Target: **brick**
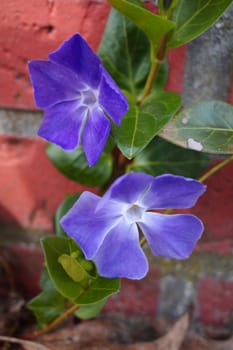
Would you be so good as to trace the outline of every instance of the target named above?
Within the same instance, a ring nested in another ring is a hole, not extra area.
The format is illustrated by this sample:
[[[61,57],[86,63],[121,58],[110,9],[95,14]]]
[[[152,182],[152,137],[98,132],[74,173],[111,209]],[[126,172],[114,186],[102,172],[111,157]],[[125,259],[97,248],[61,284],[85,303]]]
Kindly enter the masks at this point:
[[[153,267],[145,278],[139,281],[123,279],[121,281],[121,289],[119,293],[114,295],[110,297],[103,311],[109,313],[109,312],[120,313],[127,316],[139,314],[143,314],[153,319],[155,316],[158,308],[159,288],[160,274],[158,269]]]
[[[200,198],[197,204],[191,211],[202,219],[204,223],[205,229],[203,237],[201,241],[203,243],[217,241],[222,242],[220,241],[231,239],[233,238],[232,204],[233,192],[233,163],[229,163],[229,164],[211,176],[205,183],[207,187],[206,193]],[[218,161],[215,161],[209,166],[212,167],[218,163]]]
[[[46,143],[40,139],[24,138],[16,136],[9,136],[2,135],[0,138],[0,158],[1,166],[0,189],[0,223],[13,223],[23,227],[37,228],[43,230],[52,230],[52,219],[56,209],[64,199],[65,195],[82,191],[87,188],[65,178],[61,173],[56,170],[47,157],[45,151]]]
[[[43,254],[41,249],[35,246],[31,246],[22,244],[13,244],[7,248],[11,257],[11,266],[13,270],[14,281],[16,289],[19,292],[26,298],[32,298],[40,292],[39,282],[42,270],[43,270],[43,263],[44,259]]]
[[[233,239],[226,239],[214,241],[205,242],[205,232],[203,238],[197,246],[196,249],[197,252],[216,253],[223,255],[229,255],[229,257],[232,253],[233,245]]]
[[[209,277],[205,277],[200,280],[198,285],[197,294],[197,316],[200,321],[205,325],[226,326],[232,326],[233,314],[233,281],[228,281],[213,279]]]
[[[169,74],[168,81],[166,87],[167,90],[174,91],[181,93],[182,93],[184,85],[184,71],[186,56],[187,50],[187,46],[183,46],[178,48],[170,50],[168,54],[169,70]]]
[[[43,0],[39,2],[35,0],[28,2],[21,0],[5,0],[1,3],[0,24],[1,31],[0,40],[0,106],[23,108],[36,108],[32,96],[32,88],[29,79],[27,67],[27,63],[29,59],[46,59],[49,52],[55,50],[63,41],[76,32],[80,32],[89,42],[92,47],[96,50],[101,37],[109,10],[109,5],[105,2],[97,2],[81,0],[70,0],[68,4],[66,0],[53,1],[55,0]]]
[[[76,32],[80,32],[85,38],[93,49],[97,50],[104,28],[110,8],[106,2],[100,2],[84,0],[69,0],[69,7],[66,0],[45,0],[39,1],[33,0],[28,3],[22,0],[17,1],[13,0],[8,1],[4,0],[1,8],[0,65],[0,106],[30,109],[35,109],[34,101],[32,96],[33,92],[29,79],[27,67],[28,60],[33,59],[47,59],[48,53],[54,50],[66,39]],[[185,55],[185,48],[179,48],[174,50],[169,54],[170,70],[170,74],[167,88],[176,91],[181,91],[183,86],[183,75]]]

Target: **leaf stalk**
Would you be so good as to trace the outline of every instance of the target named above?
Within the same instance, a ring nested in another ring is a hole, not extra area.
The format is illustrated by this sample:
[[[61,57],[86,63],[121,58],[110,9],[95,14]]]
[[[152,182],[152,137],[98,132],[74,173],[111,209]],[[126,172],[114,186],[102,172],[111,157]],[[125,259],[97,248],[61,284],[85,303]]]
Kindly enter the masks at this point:
[[[208,178],[225,166],[232,161],[233,161],[233,155],[231,155],[231,156],[225,159],[216,165],[212,168],[199,178],[199,181],[202,182],[206,181]]]
[[[45,334],[56,327],[60,324],[67,318],[73,314],[80,306],[77,304],[75,304],[66,310],[66,311],[44,327],[32,333],[24,335],[23,338],[26,339],[33,339],[40,336]]]
[[[145,99],[151,92],[153,88],[154,83],[156,80],[161,65],[164,61],[166,57],[167,51],[167,41],[169,37],[168,34],[167,34],[162,37],[157,53],[155,53],[155,48],[152,42],[150,43],[151,49],[151,68],[143,91],[141,96],[138,101],[138,105],[141,105]]]

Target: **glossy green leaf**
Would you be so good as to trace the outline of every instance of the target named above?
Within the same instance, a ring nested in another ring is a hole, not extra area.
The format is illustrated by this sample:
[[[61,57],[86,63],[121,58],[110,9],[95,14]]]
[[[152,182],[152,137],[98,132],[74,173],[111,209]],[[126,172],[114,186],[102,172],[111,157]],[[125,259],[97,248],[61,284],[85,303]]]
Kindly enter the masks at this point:
[[[48,269],[44,268],[41,274],[40,278],[39,285],[42,291],[43,290],[54,289],[54,285],[51,280],[47,270]]]
[[[136,26],[116,10],[112,9],[105,29],[99,49],[99,54],[105,67],[120,87],[121,89],[129,91],[135,100],[143,88],[150,69],[150,45],[146,35]],[[162,88],[166,82],[167,78],[167,65],[165,62],[161,67],[155,84],[155,88]]]
[[[180,146],[198,151],[201,151],[211,153],[233,153],[233,106],[224,102],[216,101],[210,101],[208,102],[203,102],[184,109],[172,120],[165,127],[160,134],[164,138]]]
[[[184,44],[192,40],[197,37],[209,28],[223,13],[232,2],[232,0],[201,0],[195,1],[179,0],[178,5],[173,17],[174,22],[176,22],[176,27],[168,43],[168,47],[176,47]]]
[[[133,104],[131,104],[129,111],[123,119],[120,127],[113,127],[113,136],[115,137],[116,143],[120,150],[127,158],[131,159],[141,152],[147,145],[172,117],[180,106],[181,100],[180,96],[174,92],[158,91],[153,93],[145,99],[144,103],[139,107]]]
[[[63,296],[54,289],[47,289],[31,300],[27,305],[30,310],[35,314],[39,327],[43,327],[45,326],[56,318],[64,312],[65,308],[65,301]]]
[[[70,255],[66,254],[62,254],[58,259],[59,264],[60,263],[67,274],[72,280],[76,282],[80,282],[80,283],[84,280],[88,279],[89,278],[89,274],[87,272],[78,260],[77,260],[75,256]]]
[[[104,299],[110,295],[117,292],[119,289],[119,279],[110,279],[101,277],[96,275],[96,270],[90,272],[90,265],[86,266],[86,263],[90,264],[92,262],[82,259],[80,259],[82,267],[84,267],[88,272],[90,276],[89,280],[86,279],[81,282],[77,281],[77,276],[75,271],[75,281],[74,278],[74,270],[73,272],[74,265],[72,265],[72,271],[67,274],[69,266],[67,265],[63,267],[61,263],[61,257],[72,255],[70,256],[74,257],[73,253],[79,253],[82,257],[83,254],[74,241],[70,238],[53,236],[49,236],[42,238],[42,246],[45,256],[47,269],[50,277],[55,287],[59,293],[76,303],[81,305],[85,304],[94,303]]]
[[[68,178],[89,186],[100,186],[106,183],[111,175],[112,169],[112,159],[110,154],[103,152],[97,164],[91,167],[88,166],[83,150],[79,147],[74,151],[70,152],[66,152],[59,147],[54,144],[49,144],[47,148],[47,154],[49,158],[58,170],[64,174]]]
[[[81,289],[81,285],[69,277],[62,266],[58,261],[60,256],[64,254],[70,254],[70,243],[71,239],[64,237],[50,236],[42,238],[41,242],[45,257],[46,262],[46,266],[48,270],[49,275],[54,285],[59,292],[64,296],[68,298],[73,299],[77,297],[80,293]]]
[[[164,35],[170,31],[175,27],[175,23],[163,17],[159,16],[140,6],[129,1],[125,0],[108,0],[111,5],[125,16],[139,28],[144,31],[147,36],[151,41],[153,43],[154,47],[158,47],[161,39]]]
[[[75,313],[76,316],[81,319],[90,319],[96,317],[99,313],[105,304],[107,300],[106,298],[95,303],[90,304],[81,306]]]
[[[128,166],[128,171],[144,172],[150,174],[154,176],[160,175],[166,173],[170,173],[194,178],[198,178],[202,172],[210,162],[209,158],[206,154],[190,150],[184,149],[162,139],[157,136],[139,155],[135,157],[134,161]]]
[[[63,217],[74,204],[78,198],[79,198],[80,194],[74,194],[66,197],[57,210],[55,215],[54,222],[55,227],[55,231],[58,236],[62,236],[67,237],[66,233],[65,232],[61,226],[60,223],[61,218]]]
[[[119,291],[120,285],[120,279],[116,278],[111,279],[98,276],[95,281],[94,279],[93,281],[87,290],[77,298],[75,299],[75,303],[82,305],[85,304],[91,304],[95,302],[97,302],[104,299],[109,296]]]

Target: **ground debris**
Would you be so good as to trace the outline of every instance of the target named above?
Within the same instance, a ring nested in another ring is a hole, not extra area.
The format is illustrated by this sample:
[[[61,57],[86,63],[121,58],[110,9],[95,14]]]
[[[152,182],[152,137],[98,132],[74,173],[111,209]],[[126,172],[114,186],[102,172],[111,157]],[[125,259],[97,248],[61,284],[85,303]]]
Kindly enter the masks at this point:
[[[68,328],[64,328],[50,334],[42,336],[37,340],[52,350],[58,349],[61,350],[72,350],[76,349],[83,350],[155,350],[179,350],[187,331],[189,323],[189,318],[186,313],[181,319],[177,321],[165,335],[157,339],[156,340],[156,332],[154,329],[154,340],[133,342],[130,344],[122,343],[122,338],[125,342],[126,335],[120,335],[119,330],[116,326],[116,322],[109,320],[104,320],[102,319],[82,322],[78,325]],[[127,329],[124,329],[124,324],[122,324],[121,329],[122,333],[127,332]]]
[[[11,337],[1,336],[0,337],[0,347],[2,350],[4,349],[11,350],[9,349],[16,350],[51,350],[43,345],[36,343],[38,342],[33,342],[25,340],[23,340]]]
[[[18,326],[20,317],[22,310],[23,307],[25,303],[21,296],[16,293],[12,292],[10,292],[8,297],[4,297],[0,296],[0,335],[3,335],[10,336],[14,333]]]
[[[74,318],[70,318],[55,330],[49,333],[31,340],[18,339],[20,332],[25,335],[25,326],[27,332],[35,324],[35,320],[29,317],[24,301],[18,294],[11,292],[8,297],[0,297],[0,335],[0,349],[3,350],[108,350],[233,350],[233,338],[218,340],[208,334],[195,332],[190,324],[190,318],[188,313],[184,314],[181,318],[174,322],[165,318],[158,318],[153,320],[145,315],[133,315],[127,316],[120,313],[111,313],[111,312],[100,314],[97,319],[76,322]]]
[[[186,335],[186,336],[182,346],[180,350],[233,350],[233,337],[227,340],[222,340],[220,341],[208,339],[201,336],[195,333],[191,332]]]

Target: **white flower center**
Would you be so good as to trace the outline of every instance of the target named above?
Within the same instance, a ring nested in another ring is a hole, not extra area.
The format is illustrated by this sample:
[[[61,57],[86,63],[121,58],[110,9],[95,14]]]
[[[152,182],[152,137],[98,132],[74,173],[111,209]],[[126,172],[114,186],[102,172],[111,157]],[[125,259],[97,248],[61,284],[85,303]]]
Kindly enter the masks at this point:
[[[82,103],[83,105],[89,107],[89,108],[93,108],[97,103],[98,97],[97,91],[88,88],[86,89],[81,91],[81,95]]]
[[[143,220],[143,216],[146,209],[137,205],[133,204],[129,209],[128,208],[124,214],[125,218],[129,224],[135,223]]]

